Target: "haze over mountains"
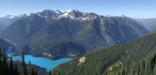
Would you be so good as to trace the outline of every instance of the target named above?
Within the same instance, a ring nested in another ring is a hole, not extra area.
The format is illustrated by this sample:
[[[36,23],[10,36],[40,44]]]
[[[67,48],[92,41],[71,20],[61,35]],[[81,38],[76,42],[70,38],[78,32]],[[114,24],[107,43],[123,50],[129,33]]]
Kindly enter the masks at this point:
[[[136,19],[136,20],[144,25],[144,27],[145,27],[152,32],[155,32],[156,30],[156,18],[150,18],[146,19]]]
[[[30,54],[41,56],[44,54],[42,53],[48,53],[54,57],[51,58],[58,58],[68,56],[78,56],[83,55],[87,52],[94,50],[98,48],[103,48],[111,46],[117,44],[123,44],[136,39],[140,37],[145,36],[149,31],[146,29],[139,23],[135,20],[128,17],[123,16],[119,17],[108,16],[104,16],[93,13],[88,13],[75,10],[63,12],[59,11],[45,10],[43,12],[33,13],[29,15],[23,15],[20,17],[16,18],[16,20],[14,21],[2,32],[1,37],[10,40],[16,44],[17,49],[21,49],[22,48],[31,50]]]

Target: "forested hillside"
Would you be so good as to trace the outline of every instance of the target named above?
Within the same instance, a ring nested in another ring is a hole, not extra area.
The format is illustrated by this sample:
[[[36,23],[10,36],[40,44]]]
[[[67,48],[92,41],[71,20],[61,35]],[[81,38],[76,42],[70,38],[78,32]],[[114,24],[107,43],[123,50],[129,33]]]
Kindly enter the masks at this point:
[[[155,71],[156,67],[155,68],[156,62],[156,33],[155,33],[142,38],[125,45],[119,45],[104,49],[100,49],[94,52],[88,54],[82,57],[74,59],[74,60],[68,63],[61,65],[52,72],[52,75],[155,75],[156,73]],[[83,59],[83,63],[82,61]]]

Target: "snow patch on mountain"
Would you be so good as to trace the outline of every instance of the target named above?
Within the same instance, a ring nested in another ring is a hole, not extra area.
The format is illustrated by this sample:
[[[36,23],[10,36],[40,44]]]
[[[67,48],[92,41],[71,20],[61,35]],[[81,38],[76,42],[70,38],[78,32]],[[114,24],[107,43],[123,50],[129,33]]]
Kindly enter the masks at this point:
[[[8,39],[3,39],[6,41],[15,46],[17,45],[17,44]]]

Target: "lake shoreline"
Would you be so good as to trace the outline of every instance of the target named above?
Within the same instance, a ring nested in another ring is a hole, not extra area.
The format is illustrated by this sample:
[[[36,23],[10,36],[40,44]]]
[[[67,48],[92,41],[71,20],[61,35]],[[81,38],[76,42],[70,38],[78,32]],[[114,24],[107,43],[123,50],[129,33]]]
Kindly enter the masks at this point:
[[[34,65],[38,66],[42,68],[44,68],[48,71],[50,71],[54,69],[55,68],[60,65],[68,62],[72,60],[74,58],[62,58],[57,60],[53,60],[48,58],[42,57],[38,57],[30,55],[24,55],[25,57],[25,59],[24,59],[27,64],[29,64],[29,61]],[[15,55],[17,56],[12,56],[14,62],[15,61],[21,61],[21,56]]]

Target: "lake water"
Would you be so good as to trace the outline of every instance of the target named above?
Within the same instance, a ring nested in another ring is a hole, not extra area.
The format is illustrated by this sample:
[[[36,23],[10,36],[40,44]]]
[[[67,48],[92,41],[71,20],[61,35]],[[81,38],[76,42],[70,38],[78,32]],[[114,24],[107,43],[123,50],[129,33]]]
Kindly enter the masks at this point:
[[[52,60],[42,57],[35,57],[31,55],[25,55],[25,62],[28,64],[30,60],[31,64],[33,64],[46,69],[48,71],[50,71],[57,67],[59,65],[70,61],[71,60],[73,59],[71,58],[64,58],[56,60]],[[13,60],[16,61],[20,61],[21,60],[21,56],[12,56]]]

